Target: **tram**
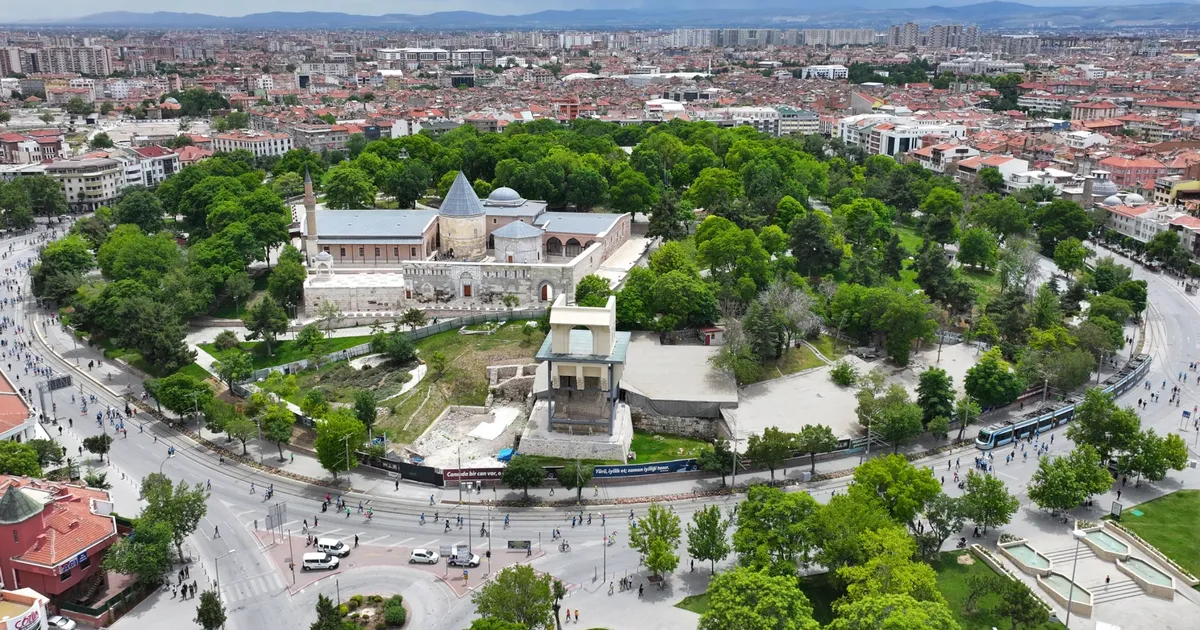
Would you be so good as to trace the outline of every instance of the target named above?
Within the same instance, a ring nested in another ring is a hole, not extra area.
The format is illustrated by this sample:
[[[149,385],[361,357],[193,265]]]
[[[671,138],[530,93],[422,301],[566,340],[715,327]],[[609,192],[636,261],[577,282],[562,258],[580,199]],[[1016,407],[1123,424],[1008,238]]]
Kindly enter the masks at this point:
[[[1075,396],[1056,403],[1053,407],[1043,407],[1026,414],[1021,418],[993,424],[981,429],[975,441],[976,447],[982,450],[989,450],[1028,436],[1036,431],[1041,431],[1060,426],[1072,419],[1077,405],[1083,401],[1081,397]],[[1140,354],[1127,363],[1119,372],[1111,376],[1100,385],[1105,393],[1112,393],[1115,397],[1119,397],[1140,383],[1148,371],[1151,363],[1150,355]]]

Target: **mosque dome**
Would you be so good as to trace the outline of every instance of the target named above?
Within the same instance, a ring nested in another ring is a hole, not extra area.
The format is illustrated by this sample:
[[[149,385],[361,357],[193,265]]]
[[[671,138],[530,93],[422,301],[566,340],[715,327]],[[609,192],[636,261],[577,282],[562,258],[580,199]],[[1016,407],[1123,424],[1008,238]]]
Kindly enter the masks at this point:
[[[1106,177],[1098,178],[1093,182],[1092,193],[1095,197],[1109,197],[1117,194],[1119,190],[1116,184],[1111,180]]]
[[[1135,193],[1131,193],[1126,196],[1125,200],[1125,204],[1129,206],[1138,206],[1146,204],[1145,198],[1139,194]]]
[[[464,217],[483,216],[485,212],[482,204],[464,174],[459,171],[451,187],[447,193],[439,209],[439,214],[443,216]]]
[[[492,191],[488,198],[489,201],[509,202],[523,199],[514,189],[507,187],[499,187]]]
[[[1114,207],[1122,205],[1121,199],[1115,195],[1111,195],[1103,200],[1102,205],[1109,207]]]

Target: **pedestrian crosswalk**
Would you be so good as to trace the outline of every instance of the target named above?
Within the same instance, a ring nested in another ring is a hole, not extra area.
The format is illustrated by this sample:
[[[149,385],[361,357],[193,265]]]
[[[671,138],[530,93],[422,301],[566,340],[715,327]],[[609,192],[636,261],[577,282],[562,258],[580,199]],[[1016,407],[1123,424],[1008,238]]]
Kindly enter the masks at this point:
[[[240,602],[280,593],[287,587],[277,571],[269,571],[259,575],[240,579],[221,585],[222,594],[228,608]]]

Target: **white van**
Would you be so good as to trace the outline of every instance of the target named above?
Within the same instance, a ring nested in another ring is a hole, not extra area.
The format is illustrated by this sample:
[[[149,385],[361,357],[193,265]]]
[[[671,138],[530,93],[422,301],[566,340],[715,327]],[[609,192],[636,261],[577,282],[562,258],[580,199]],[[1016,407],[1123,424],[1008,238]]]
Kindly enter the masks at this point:
[[[302,570],[307,571],[315,569],[322,570],[333,570],[337,568],[339,564],[338,558],[323,552],[311,552],[304,554],[302,562]]]
[[[350,552],[350,547],[343,542],[336,539],[328,538],[322,538],[317,540],[315,547],[318,551],[326,553],[335,556],[342,557],[347,556]]]

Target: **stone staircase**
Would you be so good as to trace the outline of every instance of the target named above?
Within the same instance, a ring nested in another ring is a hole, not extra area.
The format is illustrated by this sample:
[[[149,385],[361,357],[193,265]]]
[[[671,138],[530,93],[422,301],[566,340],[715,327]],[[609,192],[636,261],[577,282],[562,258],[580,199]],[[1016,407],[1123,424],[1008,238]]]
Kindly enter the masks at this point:
[[[1146,595],[1144,590],[1135,582],[1122,573],[1116,572],[1112,577],[1111,583],[1105,585],[1103,579],[1095,580],[1096,583],[1089,582],[1080,584],[1093,594],[1093,603],[1097,604]]]
[[[1074,547],[1069,547],[1064,549],[1046,552],[1041,552],[1044,556],[1051,560],[1056,571],[1069,575],[1069,570],[1070,566],[1076,557],[1075,555],[1076,551]],[[1082,561],[1086,559],[1098,558],[1093,550],[1086,545],[1080,543],[1078,551],[1078,560]],[[1062,569],[1066,567],[1065,571]]]

